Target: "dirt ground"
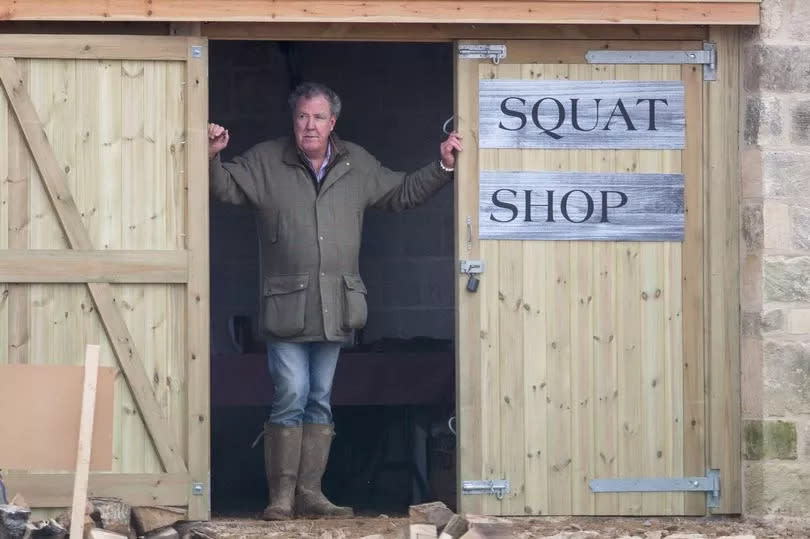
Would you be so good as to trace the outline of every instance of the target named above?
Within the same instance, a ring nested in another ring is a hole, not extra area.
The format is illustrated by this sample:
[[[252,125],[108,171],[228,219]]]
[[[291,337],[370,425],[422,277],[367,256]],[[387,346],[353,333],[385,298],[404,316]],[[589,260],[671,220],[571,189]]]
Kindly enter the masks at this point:
[[[801,520],[774,518],[766,520],[712,517],[699,518],[561,517],[522,517],[509,519],[513,524],[513,536],[520,539],[554,537],[558,539],[602,539],[633,536],[645,539],[664,539],[669,536],[677,537],[683,534],[700,534],[708,538],[728,536],[753,536],[757,539],[810,538],[810,519]],[[268,522],[246,519],[216,519],[205,525],[212,537],[219,539],[249,539],[261,537],[293,539],[353,539],[375,534],[386,534],[408,524],[407,518],[390,518],[384,516],[375,518],[358,518],[342,520],[298,520],[287,522]]]

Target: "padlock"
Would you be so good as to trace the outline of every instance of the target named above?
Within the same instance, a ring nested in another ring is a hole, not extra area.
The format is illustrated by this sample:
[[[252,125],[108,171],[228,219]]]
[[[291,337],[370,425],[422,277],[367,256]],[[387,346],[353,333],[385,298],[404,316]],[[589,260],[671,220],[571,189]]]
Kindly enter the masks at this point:
[[[468,283],[467,281],[466,289],[470,292],[475,292],[477,291],[480,280],[475,274],[469,274]]]

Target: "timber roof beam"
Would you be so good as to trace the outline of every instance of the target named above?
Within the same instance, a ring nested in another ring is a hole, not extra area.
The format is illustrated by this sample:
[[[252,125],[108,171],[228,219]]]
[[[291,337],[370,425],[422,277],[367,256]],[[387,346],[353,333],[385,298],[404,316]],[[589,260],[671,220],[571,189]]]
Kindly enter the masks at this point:
[[[230,22],[421,23],[511,24],[651,24],[706,25],[759,25],[760,0],[407,0],[247,0],[64,0],[0,0],[0,20],[19,21],[185,21]]]

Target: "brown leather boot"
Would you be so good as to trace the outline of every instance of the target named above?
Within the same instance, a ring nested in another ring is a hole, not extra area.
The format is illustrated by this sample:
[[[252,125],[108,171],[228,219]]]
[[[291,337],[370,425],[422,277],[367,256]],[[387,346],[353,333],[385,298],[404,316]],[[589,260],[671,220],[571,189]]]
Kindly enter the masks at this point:
[[[303,427],[301,456],[296,489],[295,504],[296,515],[304,517],[351,517],[355,514],[350,507],[342,507],[332,504],[323,494],[321,488],[321,480],[327,463],[334,431],[332,425],[325,425],[305,424]]]
[[[297,480],[301,451],[302,426],[289,427],[275,424],[266,424],[264,431],[264,449],[265,467],[269,493],[269,503],[262,515],[263,520],[290,520],[293,516],[295,488]]]

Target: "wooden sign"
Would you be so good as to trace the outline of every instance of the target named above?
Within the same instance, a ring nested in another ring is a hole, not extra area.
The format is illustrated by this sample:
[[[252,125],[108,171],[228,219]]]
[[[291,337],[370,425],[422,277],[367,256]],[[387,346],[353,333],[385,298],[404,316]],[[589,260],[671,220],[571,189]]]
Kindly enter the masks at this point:
[[[615,149],[683,149],[685,145],[684,88],[682,81],[617,81],[611,80],[589,81],[554,80],[480,80],[479,87],[480,148]]]
[[[684,229],[684,180],[681,174],[626,174],[594,173],[482,171],[480,181],[479,238],[484,239],[647,241],[682,241]]]

